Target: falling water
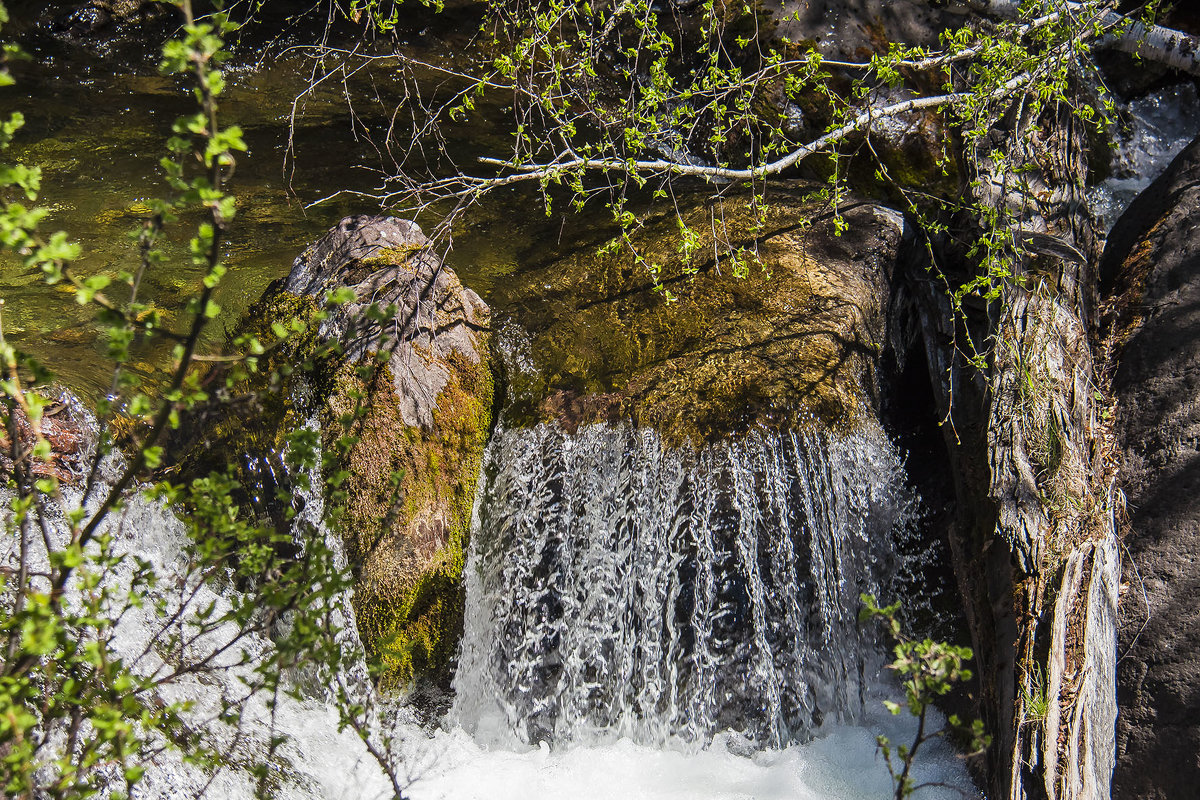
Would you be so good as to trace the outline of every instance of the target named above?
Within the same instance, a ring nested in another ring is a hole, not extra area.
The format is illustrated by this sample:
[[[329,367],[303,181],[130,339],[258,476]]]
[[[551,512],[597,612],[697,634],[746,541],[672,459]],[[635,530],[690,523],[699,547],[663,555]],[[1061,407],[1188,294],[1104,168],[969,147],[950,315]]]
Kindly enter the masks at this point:
[[[904,486],[899,459],[878,429],[851,434],[754,432],[739,441],[683,450],[666,448],[654,432],[595,424],[572,435],[542,424],[534,428],[498,431],[489,448],[468,572],[467,623],[452,718],[487,743],[602,743],[620,738],[657,745],[672,741],[704,744],[717,732],[734,731],[749,744],[775,747],[806,738],[824,722],[855,720],[862,708],[865,685],[878,671],[877,644],[855,621],[860,592],[880,593],[895,570],[893,533],[910,522],[912,501]]]
[[[1200,131],[1200,97],[1194,84],[1189,82],[1163,88],[1126,104],[1120,109],[1128,122],[1128,127],[1118,134],[1109,177],[1089,190],[1088,199],[1103,231],[1107,231],[1137,195],[1151,183]]]
[[[498,433],[488,453],[468,588],[467,631],[455,710],[440,730],[424,730],[408,708],[375,696],[359,659],[334,679],[380,711],[369,726],[390,737],[407,797],[417,800],[609,800],[865,800],[890,795],[890,779],[875,751],[876,734],[911,740],[912,721],[883,713],[879,699],[896,691],[876,679],[872,644],[857,630],[852,613],[859,590],[883,589],[892,570],[889,537],[910,513],[897,459],[881,435],[754,434],[741,442],[694,451],[665,450],[654,435],[625,428],[592,427],[575,436],[543,427]],[[255,797],[259,763],[271,773],[272,796],[292,800],[388,798],[392,787],[361,738],[344,727],[327,691],[298,675],[291,691],[273,698],[247,697],[239,737],[223,770],[212,776],[169,749],[153,761],[134,795],[139,798]],[[116,549],[151,562],[169,587],[186,567],[186,533],[171,508],[136,496],[113,526]],[[170,688],[172,698],[193,700],[192,716],[219,738],[227,732],[208,720],[274,646],[265,635],[241,639],[246,658],[202,680],[181,680]],[[148,607],[123,615],[115,645],[118,655],[151,671],[157,667],[155,614]],[[918,779],[971,789],[948,746],[934,741],[920,761]],[[224,607],[247,599],[232,587],[199,587],[188,605]],[[346,650],[361,655],[347,597],[341,597]],[[320,496],[310,496],[301,516],[322,532]],[[216,649],[237,630],[214,631]],[[128,584],[127,563],[109,578]],[[924,797],[952,798],[960,794],[940,789]],[[274,752],[267,743],[278,735],[286,742]],[[14,555],[0,547],[0,564]]]

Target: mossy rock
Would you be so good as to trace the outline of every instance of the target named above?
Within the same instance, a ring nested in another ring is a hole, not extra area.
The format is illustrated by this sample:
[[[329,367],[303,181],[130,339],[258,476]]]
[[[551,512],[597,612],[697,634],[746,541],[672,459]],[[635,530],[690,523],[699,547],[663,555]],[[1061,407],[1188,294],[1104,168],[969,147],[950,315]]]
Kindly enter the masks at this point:
[[[805,186],[794,190],[771,192],[762,218],[743,199],[695,200],[653,218],[625,244],[615,247],[582,246],[560,259],[524,272],[498,292],[497,305],[515,309],[502,351],[508,354],[510,425],[555,420],[566,427],[621,418],[656,429],[671,442],[697,444],[761,425],[794,428],[814,423],[836,428],[853,426],[863,412],[874,413],[874,364],[882,347],[889,282],[903,228],[901,215],[876,205],[850,202],[839,213],[806,199]],[[680,221],[692,232],[692,245],[681,251]]]
[[[259,372],[225,391],[228,396],[250,398],[231,413],[191,421],[189,434],[176,441],[173,457],[181,475],[203,474],[228,462],[230,453],[243,454],[247,502],[278,492],[287,503],[287,487],[252,485],[264,475],[287,475],[281,456],[287,435],[315,415],[320,423],[326,485],[337,485],[326,494],[355,575],[354,605],[363,644],[384,662],[384,682],[397,688],[422,679],[448,686],[462,625],[463,593],[461,578],[479,469],[492,418],[493,388],[487,306],[428,251],[428,242],[416,224],[391,217],[348,217],[296,260],[289,277],[272,285],[231,334],[252,334],[265,343],[274,340],[273,324],[297,325],[303,330],[261,356]],[[323,307],[329,292],[349,289],[353,299],[335,308]],[[260,509],[278,526],[290,522],[287,508]],[[373,305],[391,311],[381,317],[370,312]],[[270,469],[253,469],[264,461]]]
[[[337,466],[348,474],[339,491],[344,495],[341,528],[348,555],[358,571],[354,603],[361,639],[384,660],[386,682],[399,686],[420,677],[448,686],[463,622],[462,573],[479,470],[492,419],[493,380],[488,359],[471,360],[456,352],[444,363],[451,375],[441,390],[429,424],[408,425],[390,368],[382,368],[366,383],[354,368],[340,368],[321,416],[325,448],[331,450],[343,420],[354,419],[349,431],[357,441]],[[359,396],[371,398],[359,407]]]

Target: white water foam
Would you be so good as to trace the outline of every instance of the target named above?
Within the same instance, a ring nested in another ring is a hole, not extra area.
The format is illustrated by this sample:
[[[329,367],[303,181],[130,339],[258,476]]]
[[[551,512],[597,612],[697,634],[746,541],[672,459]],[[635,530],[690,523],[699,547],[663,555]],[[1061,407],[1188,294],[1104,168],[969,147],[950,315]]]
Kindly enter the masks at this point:
[[[746,752],[745,742],[734,736],[717,736],[708,748],[690,752],[638,744],[626,738],[600,745],[486,750],[461,729],[439,733],[427,746],[424,757],[434,762],[408,791],[412,800],[682,800],[883,800],[893,795],[892,781],[876,748],[875,737],[883,732],[897,742],[910,742],[916,728],[911,717],[893,717],[877,706],[857,725],[832,725],[821,729],[816,739],[785,748]],[[961,762],[945,743],[934,740],[918,753],[915,780],[946,785],[920,789],[914,796],[919,800],[957,800],[982,797],[969,780]]]
[[[804,799],[842,800],[890,797],[892,781],[876,746],[877,734],[908,744],[916,721],[882,711],[881,700],[899,692],[881,667],[878,645],[853,619],[860,591],[881,591],[892,571],[893,536],[911,519],[913,499],[904,487],[900,461],[880,430],[862,430],[850,435],[752,433],[740,441],[687,452],[665,448],[653,432],[598,425],[570,434],[545,426],[496,432],[488,450],[468,565],[467,627],[449,724],[406,761],[433,760],[410,791],[414,800],[489,798]],[[917,781],[944,784],[919,791],[918,798],[978,796],[960,762],[941,741],[920,754]]]
[[[1200,131],[1200,99],[1195,84],[1189,82],[1164,88],[1128,103],[1120,109],[1129,124],[1125,135],[1118,137],[1110,177],[1089,190],[1088,199],[1102,232],[1107,232],[1136,196],[1160,175],[1174,157],[1184,149]]]
[[[874,679],[853,692],[854,723],[831,721],[805,733],[808,741],[764,748],[743,733],[712,729],[698,740],[651,741],[646,728],[629,728],[636,740],[619,732],[591,741],[528,745],[508,736],[503,745],[489,744],[453,723],[433,732],[419,726],[411,709],[376,698],[367,682],[352,624],[345,645],[361,659],[339,678],[373,708],[374,746],[391,735],[400,783],[410,800],[562,800],[683,800],[783,799],[861,800],[891,796],[891,781],[874,744],[881,731],[897,742],[910,742],[916,727],[911,717],[886,715],[879,702],[883,696],[896,696],[898,689]],[[357,733],[344,729],[326,688],[309,686],[297,697],[281,695],[272,709],[262,695],[246,699],[243,725],[227,768],[214,775],[206,774],[170,750],[156,758],[133,794],[135,798],[253,798],[257,788],[250,769],[268,757],[266,742],[271,735],[286,737],[287,743],[270,757],[271,796],[293,800],[364,800],[393,797],[391,783]],[[112,525],[119,549],[154,562],[165,586],[186,578],[185,535],[181,521],[164,505],[136,498]],[[840,455],[835,471],[815,453],[821,495],[811,499],[825,509],[804,512],[828,521],[842,515],[855,547],[829,556],[863,558],[864,513],[887,506],[886,480],[874,488],[848,486],[841,477],[850,466],[842,457],[856,457],[864,470],[895,467],[889,456],[847,450]],[[190,718],[219,738],[235,735],[213,722],[222,698],[235,696],[252,664],[231,664],[207,677],[181,678],[163,690],[164,699],[190,699],[197,704]],[[958,787],[921,790],[919,798],[978,796],[957,758],[940,742],[930,742],[920,756],[917,779]],[[155,670],[163,663],[161,654],[147,646],[156,631],[154,613],[147,609],[128,612],[121,620],[114,650],[142,670]],[[201,589],[188,601],[192,608],[253,600],[233,589]],[[792,455],[772,463],[770,456],[784,451],[761,445],[754,450],[758,470],[776,465],[794,482],[802,477]],[[251,636],[238,649],[261,657],[273,646],[267,636]],[[858,590],[857,580],[832,582],[824,591],[836,594]],[[320,498],[312,498],[304,510],[311,524],[320,523]],[[630,432],[593,431],[600,440],[629,442]],[[741,497],[747,503],[764,488],[762,483],[743,483]],[[233,629],[215,631],[207,646],[219,648],[222,637],[236,635]],[[728,475],[709,486],[715,493],[730,490]],[[776,514],[783,507],[766,497],[763,514]],[[109,579],[128,581],[128,563]],[[765,700],[764,715],[779,713]]]

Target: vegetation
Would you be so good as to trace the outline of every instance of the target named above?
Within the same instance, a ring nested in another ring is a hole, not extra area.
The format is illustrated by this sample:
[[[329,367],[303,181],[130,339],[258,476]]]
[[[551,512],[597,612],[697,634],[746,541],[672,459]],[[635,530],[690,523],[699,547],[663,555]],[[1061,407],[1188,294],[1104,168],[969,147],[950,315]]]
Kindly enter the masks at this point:
[[[233,28],[222,9],[198,19],[189,0],[177,0],[185,24],[163,51],[162,69],[188,79],[199,109],[177,121],[162,167],[173,195],[147,204],[152,215],[132,234],[139,260],[112,280],[75,271],[79,248],[63,233],[42,234],[38,168],[20,164],[0,166],[0,244],[98,314],[113,365],[111,392],[95,409],[100,431],[77,482],[58,472],[45,421],[58,413],[44,367],[4,341],[0,320],[0,389],[10,470],[8,527],[18,567],[0,574],[0,786],[12,797],[73,797],[132,792],[156,760],[174,758],[208,771],[230,763],[282,693],[321,685],[403,794],[389,743],[371,731],[372,711],[343,677],[346,573],[323,527],[292,504],[295,490],[338,499],[345,461],[356,445],[353,408],[330,421],[339,435],[325,442],[314,426],[296,425],[271,442],[289,477],[268,500],[289,525],[282,530],[246,507],[247,475],[236,466],[188,479],[156,477],[171,433],[197,408],[228,403],[251,383],[277,389],[295,365],[269,354],[285,352],[345,296],[334,294],[298,319],[234,338],[228,353],[202,353],[201,336],[220,311],[213,294],[226,272],[220,245],[237,216],[237,202],[223,187],[245,145],[238,127],[221,125],[223,39]],[[770,220],[773,183],[804,177],[811,198],[838,213],[855,190],[901,203],[927,245],[933,276],[956,315],[1000,319],[1013,291],[1039,282],[1024,266],[1049,250],[1069,260],[1088,255],[1060,237],[1026,235],[1023,203],[1043,189],[1030,177],[1037,157],[1019,158],[1050,137],[1063,113],[1103,135],[1112,107],[1089,55],[1093,45],[1126,35],[1137,22],[1099,2],[1023,4],[1014,17],[947,29],[936,42],[911,46],[877,37],[861,60],[830,58],[811,41],[792,41],[763,5],[702,0],[691,14],[645,0],[486,0],[472,47],[455,63],[425,63],[403,53],[316,48],[319,66],[365,58],[396,62],[407,103],[393,115],[397,164],[373,199],[400,213],[436,218],[434,233],[449,241],[458,222],[494,192],[533,187],[547,212],[605,206],[618,231],[601,255],[624,249],[644,269],[667,302],[680,290],[662,280],[669,259],[687,265],[701,247],[734,276],[765,268],[752,240]],[[908,769],[923,741],[928,704],[968,675],[964,649],[901,640],[894,661],[920,729],[911,746],[879,742],[902,798],[914,790]],[[180,328],[171,327],[142,289],[146,275],[164,267],[164,227],[199,216],[188,257],[203,272]],[[179,508],[187,543],[169,571],[132,550],[127,532],[145,503]],[[446,130],[477,118],[502,128],[511,147],[465,163],[445,148]],[[386,38],[408,13],[397,2],[343,0],[330,7]],[[1045,421],[1048,399],[1027,391],[1029,430],[1042,433],[1037,459],[1042,474],[1061,473],[1063,443]],[[993,355],[990,325],[950,323],[949,332],[975,368],[987,373]],[[448,647],[437,631],[420,628],[384,654],[404,670]],[[410,605],[426,604],[448,618],[462,611],[426,595],[425,587],[458,579],[462,553],[412,588]],[[134,351],[150,339],[173,342],[173,363],[163,376],[130,369]],[[676,215],[678,238],[670,247],[643,247],[636,233],[665,205]],[[218,676],[216,705],[202,709],[172,689]],[[703,222],[684,212],[689,191],[718,197]],[[154,634],[140,654],[120,646],[132,625],[149,625]],[[271,795],[277,773],[269,758],[253,768],[261,795]],[[889,133],[896,126],[925,133],[915,152]],[[375,609],[380,639],[397,632],[389,609]],[[867,610],[900,634],[894,610],[870,603]],[[22,119],[0,119],[0,148],[9,144]],[[479,434],[487,424],[472,410],[463,435]],[[456,497],[457,547],[469,514]],[[272,732],[263,747],[273,757],[281,744]],[[733,236],[726,220],[745,220]],[[21,56],[8,46],[4,63]],[[428,75],[441,81],[431,96]]]
[[[72,265],[81,249],[64,234],[38,231],[48,210],[36,206],[40,174],[36,166],[7,165],[0,168],[0,242],[53,285],[67,284],[77,302],[95,307],[113,366],[111,393],[97,406],[98,438],[79,451],[79,474],[53,469],[56,448],[45,433],[51,416],[73,414],[77,434],[87,439],[92,425],[83,410],[55,408],[46,369],[0,337],[4,442],[11,471],[6,492],[5,543],[17,568],[0,573],[0,790],[11,798],[128,796],[156,764],[197,771],[200,791],[222,767],[240,765],[254,777],[259,795],[272,796],[286,768],[273,718],[280,697],[321,687],[388,774],[397,797],[403,790],[387,744],[368,730],[372,712],[342,666],[358,657],[345,633],[348,573],[319,519],[303,518],[293,492],[321,497],[322,465],[353,444],[345,435],[323,453],[317,427],[301,424],[287,431],[277,449],[289,480],[266,498],[289,523],[283,530],[247,509],[245,476],[236,463],[185,480],[153,479],[173,430],[204,404],[231,402],[231,393],[265,365],[272,370],[262,381],[269,388],[300,365],[263,358],[304,333],[345,296],[330,296],[318,314],[276,323],[267,337],[239,335],[229,355],[200,353],[201,335],[220,310],[212,297],[226,272],[221,243],[236,217],[237,203],[223,187],[245,145],[238,127],[222,125],[218,115],[229,18],[220,11],[197,20],[189,0],[180,0],[181,33],[163,48],[161,70],[189,82],[199,110],[176,121],[161,164],[172,195],[148,203],[153,215],[131,234],[139,259],[113,282],[103,275],[80,275]],[[152,300],[140,292],[147,274],[165,267],[160,241],[165,227],[188,217],[201,219],[188,246],[191,263],[203,271],[180,330],[167,327]],[[151,554],[135,540],[147,536],[147,509],[177,509],[184,534],[180,551]],[[130,367],[135,351],[152,338],[174,342],[173,363],[165,375],[145,375]],[[15,113],[0,124],[0,147],[8,144],[24,120]],[[5,60],[21,57],[10,45]],[[13,82],[4,70],[0,84]]]
[[[974,675],[965,666],[974,657],[971,649],[929,639],[916,640],[906,637],[899,619],[900,602],[880,608],[874,596],[865,593],[861,598],[863,606],[860,612],[860,621],[877,620],[885,625],[891,638],[896,642],[893,649],[895,658],[889,665],[899,679],[904,695],[904,702],[884,701],[884,706],[895,716],[906,710],[917,719],[917,729],[911,744],[895,744],[885,735],[877,736],[877,745],[894,783],[894,800],[903,800],[929,784],[918,784],[911,773],[920,747],[933,739],[953,735],[969,743],[969,750],[978,751],[988,746],[990,739],[984,732],[982,721],[977,719],[966,725],[956,714],[948,716],[946,729],[928,731],[930,712],[934,704],[950,692],[957,684],[969,682]]]
[[[524,184],[539,188],[547,212],[563,204],[574,210],[602,202],[625,233],[609,246],[629,249],[654,277],[665,267],[659,254],[641,249],[632,235],[658,202],[674,206],[681,194],[696,190],[723,197],[765,220],[769,205],[765,189],[773,181],[799,177],[822,181],[815,195],[837,210],[852,190],[884,192],[904,206],[932,240],[949,232],[948,221],[955,216],[973,219],[972,273],[945,278],[957,304],[970,295],[996,300],[1030,246],[1019,235],[1019,215],[981,185],[1007,186],[1015,194],[1028,187],[1017,164],[997,156],[1019,144],[995,141],[1016,106],[1031,121],[1063,104],[1100,134],[1111,122],[1111,103],[1089,54],[1093,45],[1126,35],[1136,20],[1111,13],[1103,3],[1022,4],[1015,19],[974,22],[941,32],[939,41],[915,46],[887,41],[882,30],[873,35],[870,58],[846,62],[823,55],[816,43],[787,38],[789,18],[775,18],[760,5],[704,1],[689,14],[678,14],[643,0],[595,4],[565,1],[489,0],[466,68],[452,69],[397,54],[392,56],[412,83],[399,114],[412,120],[417,142],[389,142],[401,156],[376,200],[414,215],[431,209],[447,236],[457,220],[492,191]],[[443,127],[462,125],[473,118],[499,124],[513,142],[508,152],[482,154],[474,165],[431,159],[423,144],[437,148]],[[680,215],[679,251],[686,260],[708,226],[723,234],[717,255],[734,273],[745,270],[746,248],[739,231],[727,233],[721,205],[705,226]],[[351,3],[350,14],[387,32],[397,24],[396,10],[374,3]],[[423,70],[435,70],[454,91],[430,97],[417,86]],[[925,148],[898,145],[895,127],[927,130]],[[959,175],[976,190],[961,192]]]

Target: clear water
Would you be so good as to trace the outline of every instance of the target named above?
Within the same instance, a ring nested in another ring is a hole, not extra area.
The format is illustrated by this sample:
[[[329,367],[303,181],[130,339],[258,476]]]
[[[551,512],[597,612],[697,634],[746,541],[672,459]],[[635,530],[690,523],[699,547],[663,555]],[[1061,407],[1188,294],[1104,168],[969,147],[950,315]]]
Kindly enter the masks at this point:
[[[285,276],[298,254],[347,214],[381,213],[378,202],[348,193],[312,205],[341,191],[372,192],[395,166],[384,142],[395,121],[394,62],[380,61],[338,74],[334,59],[325,61],[332,77],[306,89],[316,64],[307,51],[274,47],[267,58],[256,52],[241,52],[230,66],[219,112],[223,124],[241,126],[249,151],[240,155],[226,189],[238,199],[239,214],[230,224],[222,255],[229,268],[216,297],[222,309],[203,344],[214,349],[223,346],[225,334],[273,280]],[[194,100],[183,81],[158,75],[153,57],[142,63],[109,61],[73,52],[43,55],[15,66],[16,86],[0,88],[0,110],[22,112],[26,122],[1,160],[37,165],[44,171],[39,204],[51,210],[41,229],[63,230],[83,247],[83,255],[74,266],[78,275],[105,274],[112,278],[137,266],[139,252],[129,237],[149,214],[146,198],[171,196],[159,164],[176,117],[195,112]],[[0,253],[0,298],[4,298],[3,325],[7,340],[42,359],[69,388],[93,400],[108,390],[112,377],[90,308],[79,306],[63,287],[52,288],[9,253]],[[486,297],[493,282],[515,268],[518,251],[531,243],[531,230],[552,226],[539,206],[515,215],[511,193],[473,216],[456,234],[446,259],[466,283]],[[169,260],[149,271],[141,291],[171,320],[200,286],[201,273],[190,264],[186,246],[200,217],[187,214],[167,229],[163,249]],[[478,122],[451,128],[446,150],[470,158],[489,142],[487,126]],[[140,347],[135,369],[148,374],[170,363],[169,342]],[[418,57],[435,61],[446,58],[446,46],[435,41],[412,47]],[[116,283],[108,291],[119,298]]]

